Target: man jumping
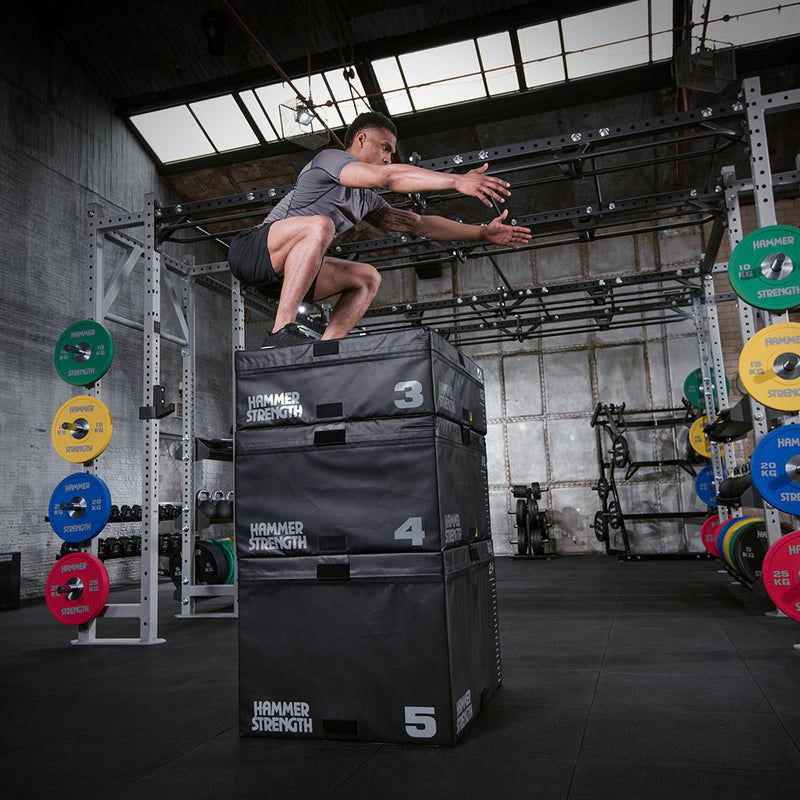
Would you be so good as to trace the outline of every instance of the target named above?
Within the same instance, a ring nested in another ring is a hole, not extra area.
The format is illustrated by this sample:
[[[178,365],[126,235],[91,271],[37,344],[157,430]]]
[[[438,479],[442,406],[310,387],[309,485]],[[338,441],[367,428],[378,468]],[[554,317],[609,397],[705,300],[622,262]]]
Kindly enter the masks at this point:
[[[486,174],[488,163],[463,174],[441,173],[409,165],[390,163],[396,148],[396,127],[388,117],[375,111],[359,115],[346,130],[345,151],[330,149],[317,154],[299,173],[296,185],[272,210],[261,224],[236,236],[230,243],[229,263],[232,273],[244,283],[257,287],[278,283],[282,284],[274,327],[263,343],[264,347],[293,344],[308,340],[294,323],[302,300],[317,301],[339,294],[322,339],[343,338],[360,321],[378,290],[382,278],[373,266],[324,255],[334,238],[362,220],[386,231],[407,232],[440,241],[482,241],[516,249],[531,238],[529,228],[504,224],[507,210],[485,226],[464,224],[440,216],[422,215],[391,207],[375,190],[383,189],[403,194],[452,190],[477,198],[489,207],[510,195],[508,182]]]

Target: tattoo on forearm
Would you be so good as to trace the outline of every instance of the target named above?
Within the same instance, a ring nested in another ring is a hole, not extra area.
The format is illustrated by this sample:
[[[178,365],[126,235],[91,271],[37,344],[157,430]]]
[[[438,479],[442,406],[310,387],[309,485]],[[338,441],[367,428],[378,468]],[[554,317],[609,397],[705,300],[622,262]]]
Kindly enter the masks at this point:
[[[402,232],[407,231],[414,231],[417,226],[419,216],[412,212],[394,208],[390,208],[380,221],[380,228],[387,230]]]

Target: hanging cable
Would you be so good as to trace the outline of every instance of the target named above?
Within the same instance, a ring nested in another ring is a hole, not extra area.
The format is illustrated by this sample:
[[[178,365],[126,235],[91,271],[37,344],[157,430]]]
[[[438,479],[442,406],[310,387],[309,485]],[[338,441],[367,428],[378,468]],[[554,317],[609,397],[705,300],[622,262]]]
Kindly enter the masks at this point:
[[[341,149],[345,149],[343,144],[340,140],[316,111],[309,99],[305,98],[292,82],[289,77],[246,24],[226,0],[219,0],[220,3],[256,46],[265,57],[281,78],[295,93],[297,98],[308,105],[309,110],[329,133],[331,137]]]
[[[356,99],[366,99],[356,92],[352,82],[352,67],[349,67],[345,57],[334,15],[329,0],[325,0],[325,4],[327,9],[331,27],[334,37],[343,71],[343,74],[348,86],[350,93],[350,97],[354,110],[357,112]],[[365,104],[367,108],[372,109],[372,104],[367,98]]]

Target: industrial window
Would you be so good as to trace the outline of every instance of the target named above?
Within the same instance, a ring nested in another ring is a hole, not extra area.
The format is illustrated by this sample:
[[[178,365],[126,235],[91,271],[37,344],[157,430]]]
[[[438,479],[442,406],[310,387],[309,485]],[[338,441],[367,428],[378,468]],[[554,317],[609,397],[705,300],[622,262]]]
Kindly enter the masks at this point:
[[[396,116],[517,92],[673,58],[672,3],[653,0],[635,0],[610,7],[413,52],[400,53],[370,62],[379,90],[390,114]],[[289,84],[275,83],[130,116],[130,121],[163,164],[205,157],[289,138],[305,131],[322,132],[323,124],[299,101]],[[783,37],[800,35],[800,5],[776,6],[773,0],[713,0],[693,3],[692,50],[711,49],[770,41]],[[312,101],[315,110],[329,128],[342,128],[373,105],[353,67],[293,79],[294,85]]]
[[[514,59],[509,34],[503,33],[459,42],[373,61],[372,65],[390,113],[395,115],[473,100],[519,90],[519,85],[514,67]]]
[[[731,45],[738,46],[781,38],[800,34],[800,7],[796,4],[780,6],[773,0],[713,0],[709,5],[708,21],[703,42],[703,22],[702,15],[705,3],[695,3],[693,7],[693,39],[698,46],[702,41],[704,46],[712,49]]]

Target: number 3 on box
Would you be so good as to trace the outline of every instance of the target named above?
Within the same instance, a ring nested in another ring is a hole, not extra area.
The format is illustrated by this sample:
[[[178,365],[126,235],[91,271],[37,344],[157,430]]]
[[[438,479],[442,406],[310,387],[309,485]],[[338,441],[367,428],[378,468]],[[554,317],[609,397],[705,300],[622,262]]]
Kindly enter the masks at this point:
[[[400,409],[416,408],[422,406],[424,401],[423,390],[422,384],[417,380],[397,382],[393,390],[398,393],[403,393],[403,397],[394,401],[395,406]]]

